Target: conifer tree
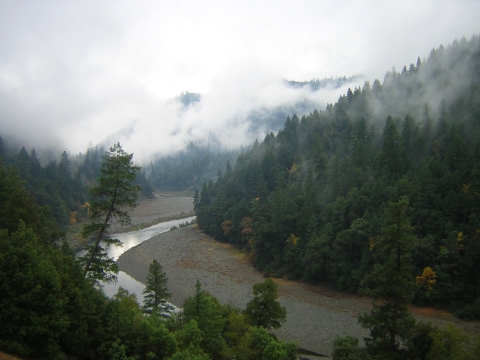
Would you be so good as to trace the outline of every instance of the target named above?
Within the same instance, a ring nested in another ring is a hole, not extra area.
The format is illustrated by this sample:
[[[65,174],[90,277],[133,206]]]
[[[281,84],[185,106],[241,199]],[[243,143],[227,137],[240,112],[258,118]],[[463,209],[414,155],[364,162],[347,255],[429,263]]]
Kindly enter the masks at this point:
[[[195,190],[194,196],[193,199],[193,203],[194,211],[196,212],[198,210],[200,203],[200,196],[198,190]]]
[[[278,329],[286,320],[286,309],[277,300],[278,295],[277,292],[277,285],[269,278],[262,283],[255,284],[253,287],[254,298],[248,303],[245,310],[245,314],[249,316],[254,326],[259,326],[267,329]]]
[[[415,241],[415,237],[411,235],[413,229],[409,223],[406,213],[409,204],[407,196],[402,196],[397,203],[390,203],[387,209],[386,219],[382,233],[376,238],[371,240],[370,248],[378,258],[373,270],[364,280],[364,284],[375,286],[373,290],[366,289],[366,294],[373,295],[376,300],[382,299],[382,303],[374,303],[370,314],[359,315],[359,323],[364,327],[370,329],[370,337],[365,339],[368,352],[375,356],[380,354],[385,358],[395,359],[402,358],[401,354],[405,344],[409,338],[415,325],[415,319],[409,311],[408,306],[413,298],[415,286],[411,261],[411,254]]]
[[[7,230],[0,230],[0,292],[2,296],[2,304],[0,308],[0,349],[9,353],[30,359],[55,359],[61,351],[58,342],[61,335],[68,328],[68,319],[64,311],[67,302],[61,297],[61,276],[52,261],[51,255],[37,242],[37,237],[32,229],[28,229],[24,222],[20,220],[20,224],[17,231],[9,235]]]
[[[118,142],[105,153],[101,167],[101,175],[98,180],[98,185],[91,189],[92,200],[90,208],[91,222],[83,227],[83,234],[85,238],[93,236],[94,244],[86,247],[86,253],[80,260],[85,270],[85,276],[95,282],[100,281],[115,282],[117,277],[111,273],[118,273],[118,267],[114,261],[107,257],[107,252],[100,242],[102,241],[108,245],[122,245],[119,240],[108,237],[112,225],[118,221],[121,225],[129,224],[131,221],[127,211],[135,206],[140,187],[132,184],[140,167],[134,166],[132,160],[133,154],[126,153]]]
[[[185,300],[183,308],[184,308],[185,321],[188,322],[195,320],[201,332],[202,338],[201,343],[201,347],[214,358],[219,358],[226,346],[225,340],[222,336],[226,321],[222,316],[222,307],[216,298],[209,294],[201,288],[201,283],[197,280],[195,287],[195,294],[191,297]]]
[[[5,148],[5,144],[2,138],[0,136],[0,158],[4,158],[6,153]]]
[[[148,313],[155,313],[163,316],[167,316],[172,313],[174,307],[167,302],[167,299],[171,297],[171,293],[168,292],[167,286],[167,279],[166,274],[160,264],[157,260],[153,260],[149,267],[149,273],[147,276],[147,283],[143,293],[145,296],[143,310]]]
[[[383,132],[382,148],[379,154],[379,172],[389,176],[394,177],[403,170],[403,166],[401,156],[401,139],[392,117],[388,115]]]

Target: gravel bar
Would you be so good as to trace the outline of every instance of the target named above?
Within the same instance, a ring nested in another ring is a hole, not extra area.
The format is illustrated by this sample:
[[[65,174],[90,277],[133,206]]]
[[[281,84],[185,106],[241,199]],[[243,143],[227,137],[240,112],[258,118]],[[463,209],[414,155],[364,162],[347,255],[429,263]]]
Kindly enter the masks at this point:
[[[254,269],[245,255],[230,245],[221,243],[204,234],[193,225],[161,234],[124,253],[117,262],[120,269],[142,283],[146,282],[149,264],[155,259],[163,266],[168,278],[168,288],[173,295],[171,301],[175,305],[181,307],[185,299],[194,294],[196,279],[200,280],[203,288],[219,299],[221,303],[229,303],[243,309],[246,303],[252,299],[252,285],[264,281],[263,275]],[[296,342],[300,347],[320,354],[331,355],[333,348],[333,340],[338,336],[351,335],[361,339],[368,334],[357,322],[358,314],[370,311],[372,299],[344,292],[337,291],[325,286],[317,286],[280,279],[274,279],[278,286],[279,300],[287,309],[287,322],[275,333],[283,340]],[[141,202],[131,213],[133,224],[149,223],[161,218],[172,216],[183,217],[180,215],[193,211],[193,198],[181,194],[157,193],[155,199]],[[446,311],[429,308],[410,307],[418,321],[429,321],[436,325],[442,326],[451,323],[471,334],[480,334],[480,321],[462,322]]]
[[[170,301],[175,305],[181,307],[185,299],[194,294],[196,280],[200,280],[202,287],[218,299],[222,303],[229,303],[242,309],[252,298],[252,285],[264,281],[263,275],[254,269],[244,255],[230,245],[217,242],[192,226],[188,226],[159,235],[124,253],[117,261],[119,268],[144,284],[148,273],[148,266],[155,258],[163,267],[168,279],[168,288],[173,295]],[[344,299],[338,299],[335,291],[327,291],[314,286],[280,279],[274,279],[278,286],[279,300],[287,309],[287,322],[276,333],[281,339],[297,342],[300,347],[325,355],[331,354],[333,341],[336,336],[349,334],[360,338],[368,334],[357,323],[357,313],[370,310],[370,300],[351,295]]]

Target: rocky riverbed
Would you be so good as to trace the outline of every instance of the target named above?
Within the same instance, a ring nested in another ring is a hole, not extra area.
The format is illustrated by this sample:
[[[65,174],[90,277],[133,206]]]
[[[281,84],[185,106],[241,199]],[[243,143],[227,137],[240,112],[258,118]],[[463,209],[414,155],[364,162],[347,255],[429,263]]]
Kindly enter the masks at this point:
[[[126,272],[139,281],[144,282],[148,273],[148,265],[155,259],[161,263],[168,277],[168,288],[173,294],[171,301],[175,306],[181,306],[184,300],[194,294],[196,279],[200,280],[203,288],[219,299],[223,303],[230,303],[241,308],[252,298],[252,284],[264,281],[263,275],[253,268],[243,254],[229,245],[220,243],[205,235],[193,226],[190,226],[161,234],[124,253],[117,262],[121,270]],[[357,324],[356,317],[359,311],[369,309],[370,301],[354,296],[341,300],[337,298],[335,292],[327,292],[316,287],[293,282],[275,279],[279,289],[279,300],[287,309],[287,323],[276,333],[283,339],[297,342],[300,347],[323,354],[331,353],[334,338],[338,335],[349,334],[360,337],[366,335],[365,331]]]
[[[131,225],[127,228],[141,228],[156,224],[163,221],[183,218],[194,215],[193,202],[193,193],[191,196],[183,193],[172,193],[163,192],[155,194],[155,198],[151,199],[144,199],[138,202],[137,206],[129,212],[131,219]],[[126,231],[126,228],[119,227],[116,232],[121,232]]]
[[[173,295],[171,301],[175,305],[182,306],[183,301],[194,293],[196,279],[200,280],[203,288],[219,299],[223,303],[230,303],[241,308],[252,299],[252,284],[264,281],[263,275],[254,269],[244,254],[229,245],[217,242],[192,225],[159,235],[124,253],[118,260],[119,268],[141,282],[145,283],[149,264],[155,259],[161,263],[168,277],[168,288]],[[338,336],[347,334],[361,338],[368,333],[357,324],[357,314],[371,311],[371,299],[333,290],[327,287],[311,285],[274,278],[279,290],[279,300],[287,309],[287,321],[281,329],[277,331],[277,335],[284,340],[297,342],[300,347],[322,354],[330,355],[333,349],[333,340]],[[430,321],[438,325],[453,323],[471,333],[480,332],[480,322],[462,322],[446,312],[429,309],[411,308],[418,320]],[[170,209],[174,208],[175,200],[185,201],[169,197],[164,198],[157,196],[157,200],[142,204],[131,214],[132,220],[139,224],[162,217],[156,211],[168,204]],[[186,207],[183,212],[188,212]]]

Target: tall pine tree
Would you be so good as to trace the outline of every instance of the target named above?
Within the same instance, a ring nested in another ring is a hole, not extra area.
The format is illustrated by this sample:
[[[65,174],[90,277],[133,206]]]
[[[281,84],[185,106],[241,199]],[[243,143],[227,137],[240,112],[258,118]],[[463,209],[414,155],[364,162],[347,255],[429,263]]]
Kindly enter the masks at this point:
[[[164,316],[169,316],[175,308],[167,302],[167,299],[171,297],[171,293],[168,292],[167,285],[167,279],[166,274],[160,264],[157,260],[153,260],[149,267],[149,273],[147,276],[147,282],[144,292],[143,290],[144,298],[144,303],[143,310],[148,313],[152,313]]]
[[[408,309],[410,303],[414,296],[415,286],[411,261],[411,253],[415,244],[415,237],[411,235],[413,230],[406,215],[409,203],[407,196],[402,196],[398,202],[389,204],[383,229],[379,236],[371,240],[370,247],[377,261],[372,272],[364,278],[364,284],[374,288],[368,289],[364,292],[383,302],[373,304],[373,308],[370,314],[359,315],[359,323],[364,327],[370,329],[370,337],[365,339],[368,352],[374,356],[379,355],[391,359],[400,359],[406,342],[409,338],[415,325],[415,319]]]
[[[132,160],[133,154],[126,153],[118,142],[105,153],[101,169],[101,175],[98,181],[98,185],[90,190],[93,199],[90,206],[91,222],[83,227],[83,237],[93,236],[94,244],[86,247],[86,254],[80,259],[85,269],[85,276],[95,281],[115,282],[117,277],[111,273],[118,273],[118,267],[114,261],[107,257],[106,249],[102,246],[101,241],[109,245],[122,245],[118,239],[112,239],[108,237],[112,225],[118,221],[121,225],[129,224],[131,221],[127,211],[135,206],[140,187],[132,184],[140,167],[134,166]]]

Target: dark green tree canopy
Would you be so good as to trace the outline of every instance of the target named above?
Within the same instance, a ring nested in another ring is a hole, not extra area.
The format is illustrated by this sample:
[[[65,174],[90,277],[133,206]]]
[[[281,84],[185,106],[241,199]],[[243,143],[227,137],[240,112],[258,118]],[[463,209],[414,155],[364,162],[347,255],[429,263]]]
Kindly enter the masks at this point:
[[[412,228],[406,215],[409,203],[406,196],[402,196],[396,204],[391,202],[386,210],[386,218],[382,233],[377,237],[371,240],[371,248],[375,255],[379,258],[372,272],[365,277],[364,284],[374,283],[376,287],[372,290],[367,290],[366,293],[373,295],[375,299],[384,300],[379,304],[374,304],[371,314],[364,314],[359,316],[359,323],[364,327],[370,329],[370,337],[365,339],[370,354],[381,355],[389,354],[389,358],[402,358],[405,345],[415,326],[415,320],[408,307],[416,290],[414,280],[411,254],[416,240],[412,233]]]
[[[0,158],[0,205],[0,229],[6,229],[10,234],[18,229],[19,221],[23,221],[27,228],[33,228],[39,241],[45,244],[51,244],[60,237],[61,233],[51,216],[50,208],[38,206],[33,197],[29,195],[27,191],[24,187],[24,183],[20,178],[15,169],[5,167]]]
[[[277,285],[269,278],[262,283],[255,284],[253,287],[254,298],[249,302],[248,302],[244,313],[251,319],[252,324],[267,329],[278,329],[286,320],[286,309],[278,302]]]
[[[41,358],[46,359],[55,356],[59,350],[59,340],[63,331],[67,330],[68,320],[63,311],[68,300],[58,296],[61,290],[61,281],[59,273],[46,250],[39,246],[35,233],[30,229],[26,228],[24,223],[20,222],[19,230],[9,235],[6,230],[0,230],[0,291],[2,295],[2,306],[0,306],[0,349],[28,358]]]
[[[358,291],[367,274],[371,274],[377,264],[384,264],[386,260],[375,251],[370,251],[370,238],[377,239],[384,230],[385,209],[405,196],[409,199],[409,215],[412,226],[411,234],[417,237],[411,252],[411,271],[413,279],[429,267],[437,276],[434,292],[422,288],[415,292],[413,301],[417,304],[445,307],[471,318],[480,318],[479,272],[476,265],[480,260],[479,232],[480,192],[480,121],[478,105],[480,101],[480,41],[478,35],[469,40],[458,41],[440,51],[434,51],[429,59],[405,67],[400,74],[394,69],[386,74],[383,84],[378,80],[350,90],[336,102],[302,117],[289,117],[277,135],[268,134],[263,142],[256,141],[251,149],[238,157],[234,167],[214,183],[204,183],[196,209],[199,227],[217,240],[230,243],[248,252],[255,267],[265,275],[301,279],[314,283],[326,282],[342,290]],[[371,282],[372,290],[380,284]]]

